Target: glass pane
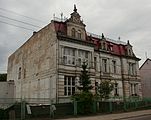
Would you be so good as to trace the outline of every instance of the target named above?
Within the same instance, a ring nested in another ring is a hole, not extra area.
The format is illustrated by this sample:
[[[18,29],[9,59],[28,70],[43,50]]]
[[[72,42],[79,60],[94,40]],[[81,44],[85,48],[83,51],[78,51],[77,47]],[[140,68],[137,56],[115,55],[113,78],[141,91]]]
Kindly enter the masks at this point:
[[[85,52],[85,57],[88,58],[88,52]]]
[[[71,95],[71,89],[72,88],[68,87],[68,95]]]
[[[68,77],[68,85],[71,85],[71,77]]]
[[[81,57],[81,50],[78,51],[78,56]]]
[[[75,62],[75,58],[72,58],[72,63],[74,66]]]
[[[67,55],[68,55],[68,48],[64,48],[64,54]]]
[[[72,77],[72,85],[75,86],[75,77]]]
[[[64,95],[67,95],[67,87],[64,87]]]
[[[68,55],[68,64],[71,64],[71,59]]]
[[[63,56],[63,63],[66,64],[67,64],[67,56]]]
[[[81,66],[81,62],[82,62],[80,57],[78,60],[78,65]]]
[[[72,95],[76,94],[75,93],[75,87],[72,87]]]
[[[67,77],[65,75],[64,81],[64,85],[67,85]]]

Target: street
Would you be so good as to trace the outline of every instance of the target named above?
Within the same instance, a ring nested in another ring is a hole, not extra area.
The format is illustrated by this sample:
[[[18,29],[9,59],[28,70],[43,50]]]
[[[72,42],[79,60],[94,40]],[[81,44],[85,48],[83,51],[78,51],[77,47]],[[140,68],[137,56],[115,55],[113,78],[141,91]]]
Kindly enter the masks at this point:
[[[150,109],[148,110],[143,110],[137,111],[127,112],[114,114],[98,115],[92,116],[78,117],[63,119],[58,119],[61,120],[151,120],[151,111]]]
[[[146,115],[144,116],[138,116],[130,118],[118,119],[121,120],[151,120],[151,115]]]

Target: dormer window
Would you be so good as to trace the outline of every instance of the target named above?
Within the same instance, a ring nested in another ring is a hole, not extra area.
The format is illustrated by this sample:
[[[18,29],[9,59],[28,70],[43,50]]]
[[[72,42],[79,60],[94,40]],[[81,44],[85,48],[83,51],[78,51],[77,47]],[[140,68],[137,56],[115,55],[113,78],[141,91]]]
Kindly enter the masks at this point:
[[[129,41],[128,39],[126,50],[127,48],[127,55],[129,56],[133,56],[133,52],[132,47],[129,42]]]
[[[103,43],[103,47],[102,45],[103,50],[106,50],[106,45],[104,41]]]
[[[76,32],[75,28],[72,28],[71,32],[71,36],[74,37],[76,36]]]
[[[130,57],[132,54],[131,53],[131,49],[129,49],[129,53]]]
[[[78,37],[77,35],[78,39],[81,39],[81,30],[78,30]]]

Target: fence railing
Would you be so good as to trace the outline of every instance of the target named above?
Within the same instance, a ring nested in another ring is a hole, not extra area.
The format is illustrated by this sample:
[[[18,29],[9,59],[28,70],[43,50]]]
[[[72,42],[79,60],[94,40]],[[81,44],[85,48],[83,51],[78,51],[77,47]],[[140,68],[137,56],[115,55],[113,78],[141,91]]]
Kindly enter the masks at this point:
[[[56,110],[53,111],[54,117],[56,118],[64,116],[73,115],[78,115],[82,113],[84,114],[85,108],[81,108],[81,107],[83,103],[81,102],[75,101],[68,103],[53,103],[52,101],[50,106],[50,99],[45,99],[47,98],[38,99],[32,98],[29,100],[28,98],[28,102],[26,101],[27,99],[11,99],[13,98],[5,99],[0,98],[0,106],[0,120],[11,119],[17,119],[21,120],[23,119],[42,118],[47,118],[51,117],[52,113],[52,104],[55,105],[56,109]],[[90,113],[107,113],[116,112],[131,111],[139,109],[151,109],[151,98],[144,98],[142,99],[138,98],[134,98],[128,99],[127,97],[127,101],[123,102],[123,98],[121,97],[112,97],[114,98],[110,98],[110,100],[106,101],[94,101],[90,104],[91,103],[85,103],[91,105],[87,108]],[[7,108],[5,107],[4,109],[4,106],[7,106]],[[32,103],[28,103],[29,101]]]

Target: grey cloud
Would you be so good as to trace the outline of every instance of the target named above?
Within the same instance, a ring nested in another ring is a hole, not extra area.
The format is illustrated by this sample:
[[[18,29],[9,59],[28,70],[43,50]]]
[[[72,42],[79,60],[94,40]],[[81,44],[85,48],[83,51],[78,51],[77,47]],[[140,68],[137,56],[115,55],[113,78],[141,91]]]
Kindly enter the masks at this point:
[[[20,20],[41,26],[41,27],[49,23],[53,17],[54,12],[59,18],[62,11],[66,17],[70,17],[70,13],[72,12],[73,8],[73,4],[77,4],[77,8],[85,24],[87,25],[86,28],[89,32],[94,32],[92,33],[100,34],[103,32],[106,36],[111,38],[116,39],[121,35],[121,39],[125,41],[129,39],[134,47],[134,51],[138,57],[141,57],[142,59],[141,63],[145,60],[144,52],[148,52],[148,57],[151,57],[150,47],[151,47],[150,41],[151,27],[150,18],[151,20],[151,1],[149,0],[92,0],[54,0],[45,0],[41,1],[33,0],[23,0],[19,1],[15,0],[0,0],[0,7],[3,8],[8,9],[26,16],[32,17],[44,22],[35,21],[21,16],[6,12],[0,10],[0,15],[4,15]],[[12,53],[28,39],[32,35],[32,31],[30,31],[18,28],[0,23],[0,69],[6,69],[7,63],[7,57]],[[41,28],[36,28],[25,25],[20,23],[9,21],[9,22],[37,30]],[[4,20],[2,17],[0,20]]]

